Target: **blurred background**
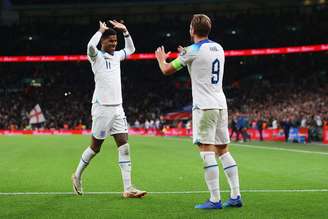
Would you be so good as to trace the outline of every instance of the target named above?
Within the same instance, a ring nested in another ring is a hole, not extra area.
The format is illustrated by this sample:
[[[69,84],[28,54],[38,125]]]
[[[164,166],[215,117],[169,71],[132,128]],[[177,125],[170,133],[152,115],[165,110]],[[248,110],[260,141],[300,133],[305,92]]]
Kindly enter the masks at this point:
[[[247,1],[231,0],[175,1],[171,0],[161,1],[111,1],[97,0],[91,1],[81,0],[75,1],[35,0],[2,0],[0,23],[0,56],[85,55],[87,42],[98,29],[98,20],[116,19],[125,23],[134,41],[137,53],[153,53],[157,46],[164,45],[168,50],[175,51],[179,45],[186,46],[191,44],[189,37],[189,24],[193,13],[205,13],[212,19],[213,25],[210,39],[220,43],[225,50],[261,49],[324,44],[328,44],[328,2],[324,0],[283,0],[269,1],[251,0]],[[304,133],[307,141],[324,141],[324,128],[328,123],[328,51],[323,45],[321,51],[284,54],[241,56],[227,56],[223,84],[228,103],[231,129],[240,135],[233,139],[247,141],[253,138],[252,132],[246,130],[281,130],[282,134],[292,128]],[[9,62],[2,58],[0,64],[0,130],[56,129],[54,130],[91,129],[91,99],[94,87],[93,74],[88,61],[37,62]],[[122,83],[124,107],[130,127],[140,129],[156,129],[163,133],[163,129],[174,128],[190,129],[191,93],[191,84],[186,68],[174,76],[166,77],[162,75],[154,59],[147,60],[129,60],[122,62]],[[32,110],[38,103],[46,121],[41,123],[31,123]],[[118,33],[119,41],[118,50],[124,46],[123,36]],[[170,118],[171,112],[183,113],[181,117]],[[256,134],[257,138],[261,139],[261,135]]]

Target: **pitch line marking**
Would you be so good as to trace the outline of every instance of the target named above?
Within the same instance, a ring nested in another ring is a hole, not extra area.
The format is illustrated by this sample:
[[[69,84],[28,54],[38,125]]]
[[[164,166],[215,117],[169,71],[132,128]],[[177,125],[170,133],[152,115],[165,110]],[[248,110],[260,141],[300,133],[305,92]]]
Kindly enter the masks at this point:
[[[328,189],[247,189],[245,190],[241,190],[242,193],[302,193],[321,192],[328,192]],[[0,196],[5,196],[36,195],[76,195],[72,192],[0,192]],[[147,192],[150,194],[195,194],[208,193],[208,191],[163,191],[155,192]],[[111,195],[120,194],[123,192],[85,192],[84,195]],[[224,193],[228,193],[231,191],[227,190],[220,191]]]
[[[247,148],[261,149],[265,150],[282,151],[295,152],[299,153],[314,154],[324,155],[328,155],[328,152],[309,151],[306,150],[292,149],[291,149],[275,147],[260,145],[251,145],[247,144],[233,143],[233,142],[229,145],[239,146]],[[181,140],[191,142],[189,139],[181,139],[183,138],[177,139],[177,138],[173,140]]]
[[[274,147],[259,145],[240,144],[237,143],[232,143],[230,144],[243,147],[259,149],[270,150],[282,151],[295,152],[300,153],[313,154],[328,155],[328,153],[326,152],[311,151],[295,149],[290,149]]]

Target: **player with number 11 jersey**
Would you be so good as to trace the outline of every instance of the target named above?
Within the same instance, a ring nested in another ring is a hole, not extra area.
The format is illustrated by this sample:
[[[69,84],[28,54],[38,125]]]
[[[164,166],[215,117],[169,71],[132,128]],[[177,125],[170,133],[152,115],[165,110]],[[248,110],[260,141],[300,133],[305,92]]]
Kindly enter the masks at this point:
[[[80,161],[75,171],[72,176],[73,191],[78,195],[82,195],[83,191],[82,186],[82,174],[91,161],[100,151],[102,145],[107,136],[113,136],[117,146],[118,152],[118,163],[120,167],[122,176],[124,190],[123,197],[128,198],[140,198],[146,195],[147,191],[138,190],[132,185],[131,172],[130,146],[128,142],[128,127],[125,114],[122,105],[121,80],[120,61],[126,59],[128,55],[134,53],[135,49],[132,39],[125,25],[114,20],[109,20],[115,29],[122,31],[125,41],[125,48],[118,51],[115,50],[117,45],[117,32],[113,29],[108,27],[105,22],[99,22],[99,29],[90,40],[87,47],[87,54],[94,74],[95,88],[93,95],[91,112],[92,116],[92,127],[91,146],[87,147],[82,154]],[[101,50],[96,47],[100,42]]]

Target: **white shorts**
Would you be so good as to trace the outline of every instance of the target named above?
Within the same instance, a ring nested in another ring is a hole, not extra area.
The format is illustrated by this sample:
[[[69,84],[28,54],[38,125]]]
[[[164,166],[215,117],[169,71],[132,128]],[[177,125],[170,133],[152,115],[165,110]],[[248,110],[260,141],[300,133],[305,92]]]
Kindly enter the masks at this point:
[[[92,118],[92,135],[97,139],[105,139],[108,135],[112,135],[120,133],[128,133],[128,129],[126,117],[123,109],[122,105],[112,106],[101,105],[98,103],[94,103],[92,106],[91,112]]]
[[[228,113],[227,109],[207,109],[209,110],[194,109],[192,113],[193,127],[193,144],[206,144],[221,145],[230,143],[229,133],[228,128]]]

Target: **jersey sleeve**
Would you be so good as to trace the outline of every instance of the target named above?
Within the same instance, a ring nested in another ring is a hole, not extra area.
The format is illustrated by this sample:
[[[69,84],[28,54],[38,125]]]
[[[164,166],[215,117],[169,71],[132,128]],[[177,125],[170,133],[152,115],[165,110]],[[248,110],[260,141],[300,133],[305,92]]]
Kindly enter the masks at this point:
[[[118,51],[115,51],[115,56],[117,56],[121,61],[126,59],[128,55],[126,51],[124,50],[126,49],[122,49]]]
[[[197,50],[198,51],[196,46],[192,45],[190,46],[185,48],[179,55],[177,59],[178,59],[183,66],[187,66],[186,65],[191,63],[193,61],[197,54]]]
[[[116,52],[115,51],[115,55],[117,55],[121,61],[127,58],[127,57],[135,52],[135,49],[133,41],[131,36],[128,32],[124,34],[124,37],[125,45],[124,49],[120,50]]]
[[[176,59],[171,62],[172,65],[175,70],[178,71],[184,67],[188,64],[189,64],[193,61],[197,54],[197,50],[192,44],[191,46],[184,48],[184,49],[179,55]]]
[[[99,32],[96,32],[90,40],[87,46],[87,55],[89,60],[94,62],[95,61],[96,61],[99,51],[98,52],[97,46],[99,42],[102,35],[102,33],[98,31]]]

